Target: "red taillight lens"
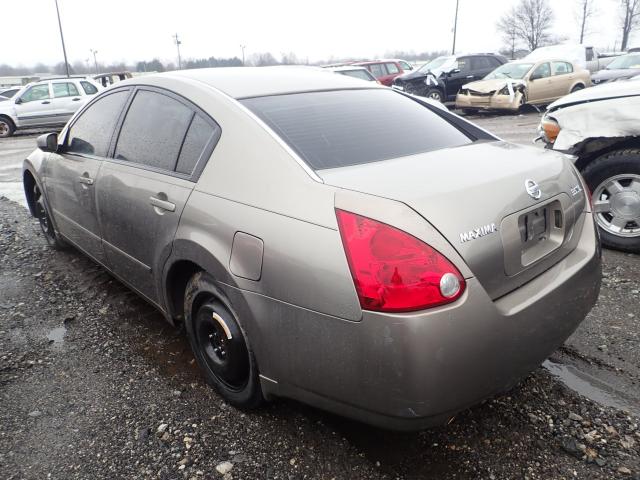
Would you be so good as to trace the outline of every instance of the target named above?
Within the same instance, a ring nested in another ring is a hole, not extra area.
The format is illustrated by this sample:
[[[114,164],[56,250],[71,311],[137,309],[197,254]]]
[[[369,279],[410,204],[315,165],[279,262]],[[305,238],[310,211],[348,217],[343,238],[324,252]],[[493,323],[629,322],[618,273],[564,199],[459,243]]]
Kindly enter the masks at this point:
[[[441,254],[427,244],[407,233],[383,223],[349,212],[336,209],[338,223],[348,262],[362,309],[389,312],[404,312],[425,309],[453,302],[462,295],[465,288],[465,280],[455,266]]]

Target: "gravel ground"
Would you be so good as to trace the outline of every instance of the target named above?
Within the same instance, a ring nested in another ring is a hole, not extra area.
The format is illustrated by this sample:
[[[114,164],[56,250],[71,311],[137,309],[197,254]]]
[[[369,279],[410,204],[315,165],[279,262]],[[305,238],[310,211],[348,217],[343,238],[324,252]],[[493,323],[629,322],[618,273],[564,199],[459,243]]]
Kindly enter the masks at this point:
[[[197,479],[478,479],[640,479],[640,352],[638,348],[640,305],[640,257],[605,250],[605,277],[599,302],[578,330],[544,367],[537,370],[512,391],[460,414],[449,425],[407,435],[375,429],[291,401],[279,400],[254,413],[244,413],[225,404],[202,380],[182,333],[169,326],[157,312],[102,269],[74,250],[55,252],[46,246],[35,221],[21,205],[0,197],[0,479],[118,479],[122,478]],[[473,120],[508,140],[527,142],[539,117],[536,112],[522,116],[479,116]],[[20,141],[10,148],[22,148]],[[564,382],[548,371],[560,374]]]

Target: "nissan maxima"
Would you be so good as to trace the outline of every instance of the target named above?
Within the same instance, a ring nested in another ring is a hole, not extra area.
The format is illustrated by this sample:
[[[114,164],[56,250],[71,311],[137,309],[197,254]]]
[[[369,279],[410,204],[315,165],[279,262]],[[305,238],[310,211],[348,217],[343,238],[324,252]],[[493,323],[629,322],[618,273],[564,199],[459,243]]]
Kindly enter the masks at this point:
[[[566,340],[594,305],[600,288],[600,247],[587,191],[571,160],[561,153],[507,143],[449,112],[410,95],[348,77],[304,68],[269,67],[195,70],[151,75],[123,81],[103,92],[75,114],[61,133],[39,137],[38,148],[24,161],[24,183],[27,202],[52,248],[72,246],[86,254],[160,310],[172,324],[183,325],[203,376],[232,406],[254,409],[266,399],[289,397],[361,421],[396,429],[418,429],[448,421],[457,412],[514,386]]]

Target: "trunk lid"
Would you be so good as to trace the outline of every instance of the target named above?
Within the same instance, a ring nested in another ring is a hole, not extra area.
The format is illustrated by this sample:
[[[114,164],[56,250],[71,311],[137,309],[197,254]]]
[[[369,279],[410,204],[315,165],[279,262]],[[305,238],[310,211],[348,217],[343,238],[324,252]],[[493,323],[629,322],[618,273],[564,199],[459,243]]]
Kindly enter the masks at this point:
[[[400,201],[415,210],[441,233],[459,253],[491,297],[495,299],[517,288],[552,266],[574,249],[582,227],[585,194],[570,162],[558,153],[500,142],[478,142],[467,146],[445,149],[389,160],[354,166],[316,171],[326,184]],[[533,185],[528,185],[531,195],[524,184],[530,180],[536,182],[540,190],[539,198]]]

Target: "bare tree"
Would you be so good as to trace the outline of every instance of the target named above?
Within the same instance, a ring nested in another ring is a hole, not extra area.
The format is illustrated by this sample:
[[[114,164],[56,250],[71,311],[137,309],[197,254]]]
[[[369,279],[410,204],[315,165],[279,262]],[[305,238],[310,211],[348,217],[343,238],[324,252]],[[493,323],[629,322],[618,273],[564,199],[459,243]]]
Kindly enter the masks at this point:
[[[587,33],[587,24],[589,20],[595,13],[594,0],[578,0],[577,8],[576,11],[578,19],[580,23],[580,39],[579,43],[583,43],[585,34]]]
[[[621,15],[620,19],[622,28],[622,39],[621,50],[626,50],[630,35],[640,24],[640,0],[620,0],[620,5]]]
[[[510,12],[501,17],[497,23],[496,27],[502,34],[503,39],[509,47],[510,57],[513,60],[515,56],[516,44],[519,38],[518,31],[518,27],[516,23],[516,14],[514,7]]]
[[[554,15],[548,0],[521,0],[518,4],[498,21],[496,27],[503,35],[509,36],[512,31],[514,36],[525,42],[527,46],[530,50],[534,50],[540,46],[544,45],[550,39],[550,35],[549,31],[553,22]],[[636,1],[640,2],[640,0],[631,0]]]

